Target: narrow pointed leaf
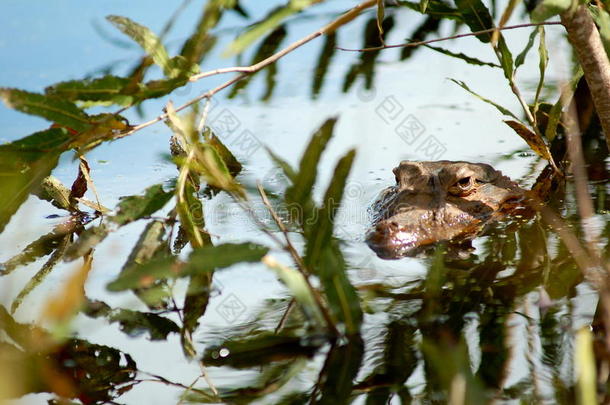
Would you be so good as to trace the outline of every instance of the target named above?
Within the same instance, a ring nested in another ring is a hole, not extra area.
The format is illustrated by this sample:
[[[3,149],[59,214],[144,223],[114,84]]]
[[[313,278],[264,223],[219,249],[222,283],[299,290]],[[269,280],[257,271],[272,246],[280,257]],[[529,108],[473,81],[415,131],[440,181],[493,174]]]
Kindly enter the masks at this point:
[[[16,89],[4,88],[0,88],[0,97],[6,106],[31,115],[35,115],[46,119],[51,122],[67,127],[77,132],[81,132],[85,131],[91,127],[89,116],[72,102],[62,99]]]
[[[450,80],[457,84],[464,89],[481,100],[493,106],[504,115],[511,116],[517,120],[516,115],[509,110],[490,100],[481,96],[472,90],[462,81],[455,80],[450,78]]]
[[[552,159],[550,151],[548,147],[542,139],[520,122],[508,120],[504,122],[514,130],[521,138],[525,140],[532,150],[542,158],[550,161]]]
[[[454,58],[461,59],[470,64],[475,65],[481,66],[500,67],[500,65],[493,63],[482,61],[476,58],[466,55],[462,53],[456,53],[443,48],[427,45],[424,46],[428,48],[449,56]]]
[[[117,214],[111,217],[112,221],[120,225],[124,225],[135,220],[151,215],[160,209],[173,197],[173,193],[164,191],[162,185],[158,184],[146,189],[144,195],[138,196],[132,196],[124,197],[119,204]]]
[[[516,69],[523,64],[528,53],[532,47],[533,46],[535,37],[537,36],[539,32],[537,28],[534,28],[534,29],[530,35],[527,43],[525,47],[521,53],[516,57],[515,62],[515,69]]]

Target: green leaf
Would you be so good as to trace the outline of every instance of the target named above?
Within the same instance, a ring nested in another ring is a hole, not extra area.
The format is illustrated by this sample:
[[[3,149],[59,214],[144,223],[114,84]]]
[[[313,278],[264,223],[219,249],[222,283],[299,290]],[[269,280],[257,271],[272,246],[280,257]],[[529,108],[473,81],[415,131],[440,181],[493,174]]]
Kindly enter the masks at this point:
[[[571,7],[572,0],[542,0],[533,10],[530,15],[533,22],[542,22],[567,10]]]
[[[131,79],[109,75],[95,79],[75,80],[58,83],[45,89],[47,95],[56,97],[74,102],[84,102],[87,106],[96,105],[116,105],[127,106],[133,104],[135,100],[134,95],[126,94],[125,89],[132,83]],[[135,90],[138,89],[136,85]]]
[[[287,34],[287,32],[284,26],[279,26],[270,33],[261,43],[257,49],[249,64],[253,65],[271,56],[277,51]],[[246,88],[246,87],[251,81],[254,75],[251,75],[246,78],[236,83],[229,94],[229,98],[235,97],[239,91]],[[264,69],[271,77],[269,78],[273,79],[274,69],[276,69],[276,64],[274,63]]]
[[[272,150],[266,147],[267,152],[270,156],[274,163],[280,168],[281,168],[284,174],[293,184],[296,179],[297,174],[293,167],[281,157],[273,152]]]
[[[173,196],[173,192],[164,192],[162,185],[158,184],[146,188],[144,195],[140,196],[133,196],[123,197],[118,206],[118,210],[117,214],[109,218],[114,222],[120,225],[124,225],[136,220],[150,215],[162,208]]]
[[[543,26],[539,26],[538,30],[540,34],[539,39],[539,68],[540,76],[536,90],[532,112],[533,115],[536,116],[539,104],[539,99],[542,88],[544,83],[545,75],[546,70],[549,58],[548,53],[545,42],[545,31]]]
[[[494,26],[492,18],[487,8],[481,0],[456,0],[455,3],[459,12],[460,12],[464,22],[468,25],[472,32],[480,31],[492,28]],[[476,38],[485,43],[490,42],[492,34],[491,31],[489,34],[477,35]]]
[[[346,182],[355,156],[355,150],[351,150],[344,156],[340,159],[335,168],[330,184],[327,189],[324,198],[324,205],[320,211],[315,225],[311,227],[311,232],[307,235],[307,241],[305,263],[309,266],[316,267],[319,262],[321,256],[321,252],[329,245],[333,235],[335,214],[340,207]]]
[[[499,55],[500,62],[505,76],[508,80],[511,84],[513,80],[513,60],[512,55],[509,49],[503,36],[499,35],[498,44],[497,43],[496,51]]]
[[[458,9],[452,7],[442,0],[427,0],[426,5],[425,14],[433,17],[445,19],[452,19],[462,21],[462,15]],[[395,1],[400,6],[405,7],[423,14],[422,7],[422,0],[420,2],[402,1]]]
[[[216,246],[209,245],[193,250],[187,263],[182,263],[174,257],[168,257],[156,258],[142,264],[138,264],[126,269],[111,283],[106,287],[111,291],[119,291],[128,289],[148,287],[160,279],[173,278],[204,274],[242,262],[257,262],[267,253],[268,248],[250,243],[234,244],[229,243]]]
[[[42,180],[48,176],[57,164],[59,156],[69,145],[71,138],[65,128],[54,128],[44,131],[38,132],[20,140],[0,146],[0,233],[10,219],[31,192],[36,191],[40,186]]]
[[[526,57],[528,52],[529,52],[533,45],[535,37],[537,36],[539,32],[537,28],[534,28],[530,35],[527,43],[525,47],[521,53],[519,54],[515,60],[515,69],[516,69],[524,63]]]
[[[610,55],[610,15],[605,9],[601,9],[592,4],[588,7],[593,17],[595,22],[599,29],[599,33],[603,43],[607,55]]]
[[[312,86],[312,97],[315,98],[319,94],[322,87],[332,59],[336,52],[336,48],[337,44],[336,39],[336,32],[333,32],[325,36],[325,41],[322,49],[317,59],[318,62],[314,71]]]
[[[102,224],[98,226],[90,227],[80,234],[78,239],[72,244],[68,248],[64,256],[64,260],[67,262],[72,261],[84,256],[86,254],[93,248],[103,241],[108,235],[109,231],[105,224]]]
[[[302,207],[307,204],[311,196],[313,187],[317,177],[317,166],[321,156],[332,135],[337,119],[332,117],[326,121],[312,137],[301,159],[299,166],[298,173],[294,179],[293,185],[288,188],[286,192],[286,201],[290,203],[295,203]]]
[[[253,336],[240,337],[224,341],[220,344],[207,348],[204,354],[203,360],[206,365],[215,366],[229,366],[233,368],[239,369],[256,367],[257,368],[267,365],[275,361],[289,359],[297,357],[311,357],[317,350],[321,344],[321,340],[309,339],[304,339],[298,336],[287,336],[277,335],[271,332],[263,332]],[[228,356],[218,355],[221,349],[227,350]]]
[[[135,311],[127,309],[112,308],[102,301],[88,301],[83,311],[85,315],[95,318],[104,317],[111,323],[119,323],[121,331],[131,337],[136,337],[144,333],[148,333],[151,340],[166,340],[169,333],[176,333],[180,331],[178,325],[169,319],[153,313]]]
[[[443,54],[456,58],[461,59],[468,63],[473,65],[484,66],[497,67],[501,67],[500,65],[488,62],[485,62],[473,57],[471,57],[462,53],[455,53],[446,49],[438,47],[427,45],[423,45],[428,48],[436,51]]]
[[[148,28],[137,23],[126,17],[111,15],[106,17],[114,26],[141,46],[148,55],[150,55],[155,64],[161,67],[165,75],[170,78],[174,78],[178,76],[180,72],[175,68],[174,63],[170,58],[165,48],[158,37]]]
[[[555,137],[557,133],[557,128],[560,122],[562,113],[563,111],[564,103],[570,103],[577,85],[583,75],[583,71],[580,66],[577,71],[562,91],[556,103],[552,106],[545,132],[545,136],[547,140],[552,141]]]
[[[518,118],[511,112],[507,109],[492,101],[481,96],[472,90],[462,81],[455,80],[450,78],[449,80],[450,80],[457,84],[464,89],[481,100],[493,106],[497,109],[503,114],[509,116],[510,116],[518,120]]]
[[[181,275],[189,275],[203,273],[231,266],[238,263],[245,262],[258,262],[267,254],[269,249],[267,247],[251,243],[243,243],[239,244],[227,243],[215,246],[210,245],[194,249],[190,255],[187,266],[181,271]]]
[[[0,88],[0,97],[7,107],[12,108],[27,114],[39,116],[50,121],[69,128],[77,132],[84,132],[91,127],[89,116],[72,102],[58,98],[48,96],[16,89],[4,88]]]
[[[275,29],[279,26],[289,17],[323,0],[301,0],[299,1],[290,1],[287,5],[275,9],[270,13],[261,21],[250,27],[247,31],[236,38],[228,47],[223,56],[229,56],[241,53],[248,47],[268,32]]]

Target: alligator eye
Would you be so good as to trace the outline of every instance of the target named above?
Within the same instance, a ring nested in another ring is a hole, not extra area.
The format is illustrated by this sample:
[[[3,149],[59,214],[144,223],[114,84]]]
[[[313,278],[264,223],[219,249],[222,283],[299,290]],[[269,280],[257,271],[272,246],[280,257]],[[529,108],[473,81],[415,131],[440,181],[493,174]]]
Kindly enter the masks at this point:
[[[476,180],[472,177],[463,177],[451,186],[448,190],[449,194],[459,197],[463,197],[468,195],[475,191],[476,187],[474,186],[477,184]]]
[[[471,177],[464,177],[457,182],[457,185],[461,188],[466,188],[470,185],[471,179]]]

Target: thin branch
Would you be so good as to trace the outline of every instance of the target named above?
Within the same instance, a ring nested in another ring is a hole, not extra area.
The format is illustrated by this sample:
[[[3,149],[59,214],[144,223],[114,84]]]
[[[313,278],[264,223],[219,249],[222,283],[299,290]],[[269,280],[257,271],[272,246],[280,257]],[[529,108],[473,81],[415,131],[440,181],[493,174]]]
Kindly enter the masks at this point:
[[[189,101],[175,109],[176,112],[183,110],[196,103],[204,99],[210,99],[213,95],[256,72],[275,62],[284,56],[305,44],[322,35],[332,33],[340,26],[356,18],[363,10],[371,7],[376,4],[376,0],[366,0],[340,16],[322,28],[291,44],[282,50],[259,62],[253,65],[245,67],[237,67],[223,68],[197,74],[191,77],[188,81],[193,82],[203,78],[219,74],[235,72],[242,73],[213,89]],[[166,119],[169,115],[165,112],[151,120],[135,126],[128,131],[115,137],[116,140],[130,135],[144,128]]]
[[[291,255],[296,264],[313,296],[320,311],[326,322],[328,327],[335,335],[340,335],[334,324],[331,317],[323,303],[322,299],[319,293],[311,284],[309,280],[309,272],[304,262],[290,241],[288,231],[281,219],[276,213],[260,183],[257,183],[257,187],[263,203],[267,209],[268,209],[277,225],[283,233],[286,243],[285,247]]]
[[[562,25],[562,23],[558,21],[553,21],[551,22],[527,23],[509,26],[497,27],[469,33],[462,34],[422,41],[405,43],[401,44],[385,45],[374,47],[357,49],[353,49],[338,47],[335,49],[351,52],[363,52],[376,51],[386,49],[395,48],[416,47],[432,43],[461,38],[473,36],[477,36],[490,33],[507,30],[544,25]]]

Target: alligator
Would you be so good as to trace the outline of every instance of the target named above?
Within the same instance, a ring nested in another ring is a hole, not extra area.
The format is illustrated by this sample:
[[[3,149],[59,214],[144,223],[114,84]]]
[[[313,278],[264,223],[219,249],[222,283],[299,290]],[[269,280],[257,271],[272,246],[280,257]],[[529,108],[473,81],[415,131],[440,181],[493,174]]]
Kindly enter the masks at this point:
[[[531,216],[528,192],[488,164],[459,161],[402,161],[393,171],[397,184],[385,189],[371,208],[372,216],[372,225],[366,236],[366,243],[383,259],[396,259],[407,256],[413,256],[431,249],[440,242],[456,245],[468,243],[477,236],[483,233],[489,224],[509,216],[518,218]]]

